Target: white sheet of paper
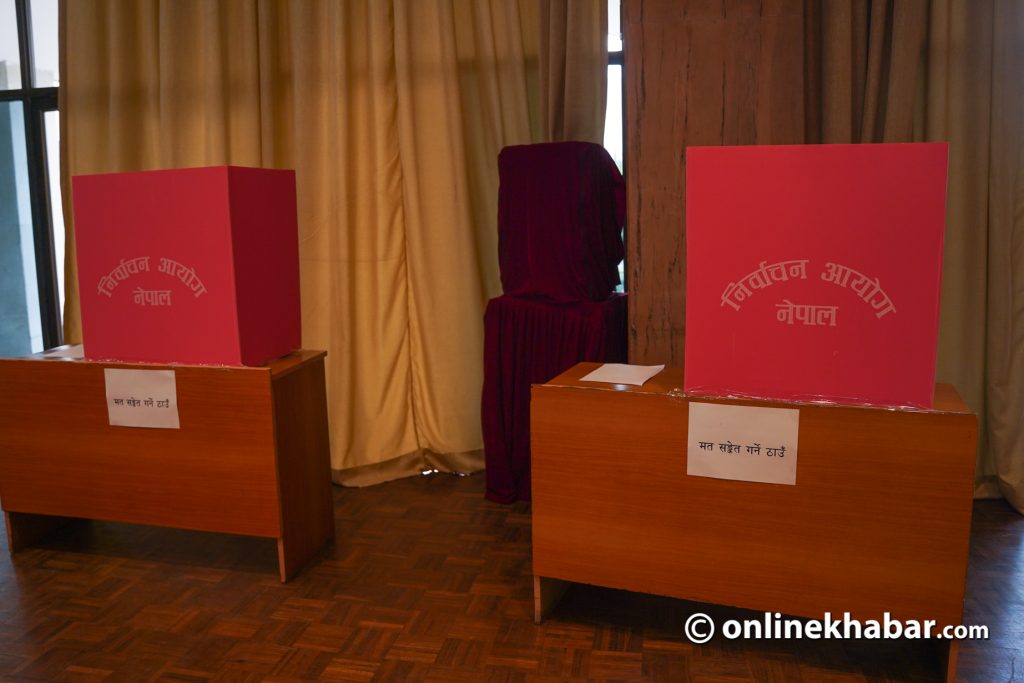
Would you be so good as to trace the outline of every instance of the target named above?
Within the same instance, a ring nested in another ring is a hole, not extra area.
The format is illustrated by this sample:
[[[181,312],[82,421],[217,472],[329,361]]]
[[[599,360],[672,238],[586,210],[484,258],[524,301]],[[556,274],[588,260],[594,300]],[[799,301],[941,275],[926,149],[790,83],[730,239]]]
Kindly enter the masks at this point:
[[[581,381],[636,385],[641,386],[664,369],[665,365],[645,366],[625,364],[607,363],[581,378]]]
[[[114,426],[121,426],[176,429],[180,428],[177,403],[175,374],[172,370],[104,369],[109,423]]]
[[[60,347],[43,352],[43,357],[48,358],[59,358],[80,359],[84,358],[84,347],[80,344],[64,347]]]
[[[799,409],[792,409],[740,406],[705,403],[690,401],[689,408],[687,459],[687,475],[755,482],[796,485],[799,426]]]

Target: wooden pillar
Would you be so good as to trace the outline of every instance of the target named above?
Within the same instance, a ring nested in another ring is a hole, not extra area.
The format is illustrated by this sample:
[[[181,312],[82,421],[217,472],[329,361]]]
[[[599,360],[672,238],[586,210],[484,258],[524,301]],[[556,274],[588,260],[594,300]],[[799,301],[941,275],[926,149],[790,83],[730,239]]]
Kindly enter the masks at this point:
[[[631,362],[683,365],[685,322],[685,148],[691,146],[801,143],[804,138],[804,2],[789,0],[623,0],[626,78],[628,212],[626,232],[629,305],[629,356]]]

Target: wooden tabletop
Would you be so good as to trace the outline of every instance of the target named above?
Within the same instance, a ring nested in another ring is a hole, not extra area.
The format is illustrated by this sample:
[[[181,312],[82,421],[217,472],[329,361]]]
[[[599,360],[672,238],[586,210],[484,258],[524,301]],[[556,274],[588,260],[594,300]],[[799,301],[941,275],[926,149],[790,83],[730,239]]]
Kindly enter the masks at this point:
[[[109,365],[128,368],[183,367],[221,368],[234,370],[245,369],[264,371],[269,370],[273,376],[285,375],[306,364],[326,356],[327,351],[319,350],[297,350],[287,355],[272,360],[261,366],[231,366],[214,364],[206,365],[171,363],[154,363],[134,361],[96,360],[79,358],[55,357],[44,355],[56,351],[69,351],[74,345],[64,345],[47,351],[21,357],[11,358],[0,358],[0,362],[52,362]]]
[[[916,412],[926,412],[968,414],[972,412],[963,401],[953,386],[948,384],[936,384],[933,409],[877,407],[849,404],[786,401],[775,399],[764,401],[738,397],[686,395],[683,389],[683,370],[679,368],[666,368],[641,386],[585,381],[581,381],[582,377],[601,366],[601,363],[589,362],[581,362],[542,385],[547,386],[645,394],[676,395],[689,399],[716,401],[721,400],[750,404],[793,405],[828,407],[836,406],[874,410],[904,410]]]

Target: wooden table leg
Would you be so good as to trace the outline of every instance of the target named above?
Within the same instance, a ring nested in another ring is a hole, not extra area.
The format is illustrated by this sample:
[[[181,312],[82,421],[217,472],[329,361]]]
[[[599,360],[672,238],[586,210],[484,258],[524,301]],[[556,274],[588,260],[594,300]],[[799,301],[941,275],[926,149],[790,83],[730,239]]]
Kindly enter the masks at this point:
[[[333,525],[330,529],[331,535],[318,538],[303,537],[294,540],[284,537],[277,538],[279,571],[281,582],[285,583],[292,579],[307,564],[326,547],[333,536]]]
[[[534,575],[534,622],[539,625],[550,613],[558,603],[569,586],[571,582],[550,578]]]
[[[334,516],[325,380],[322,359],[302,369],[277,379],[274,384],[274,412],[280,504],[281,528],[278,543],[279,570],[282,582],[288,581],[335,537]]]

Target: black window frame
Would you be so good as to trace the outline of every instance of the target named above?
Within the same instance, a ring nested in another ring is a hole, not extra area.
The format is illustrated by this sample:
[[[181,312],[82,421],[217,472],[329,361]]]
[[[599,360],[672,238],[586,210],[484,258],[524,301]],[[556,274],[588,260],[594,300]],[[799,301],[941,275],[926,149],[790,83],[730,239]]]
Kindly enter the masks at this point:
[[[52,211],[61,211],[63,207],[51,207],[47,164],[44,117],[47,112],[58,111],[58,87],[33,87],[33,54],[30,0],[15,0],[20,66],[21,85],[20,89],[0,90],[0,102],[20,102],[23,108],[28,178],[39,306],[44,348],[52,348],[63,344],[63,327],[57,273],[57,268],[64,265],[55,263]]]

